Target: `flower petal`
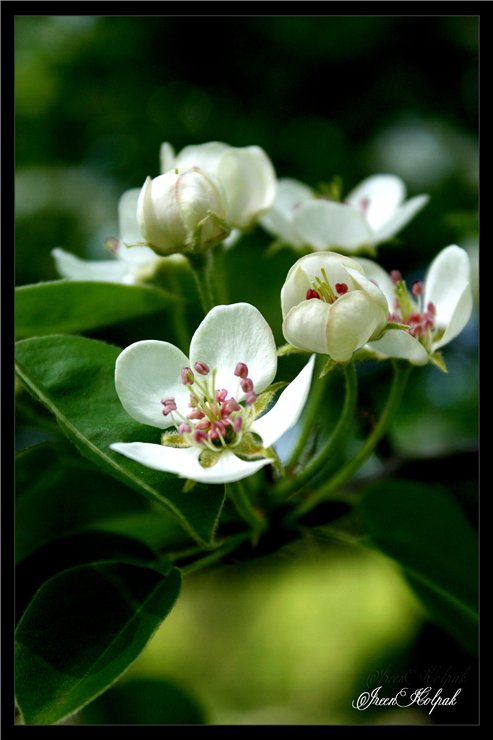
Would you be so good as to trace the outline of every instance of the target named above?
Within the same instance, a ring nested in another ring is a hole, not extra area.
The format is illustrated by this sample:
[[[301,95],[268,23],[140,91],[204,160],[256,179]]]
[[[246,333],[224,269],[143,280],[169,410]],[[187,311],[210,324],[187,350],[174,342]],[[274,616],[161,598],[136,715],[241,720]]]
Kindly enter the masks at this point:
[[[378,244],[389,239],[399,231],[425,206],[429,199],[429,195],[419,195],[409,200],[395,210],[393,214],[375,233],[375,244]]]
[[[155,340],[147,340],[134,343],[122,351],[116,360],[115,375],[115,387],[121,402],[127,413],[139,422],[163,429],[176,425],[173,414],[163,415],[161,400],[168,397],[175,398],[178,409],[185,416],[188,412],[189,391],[181,382],[181,370],[189,365],[189,360],[178,348],[169,343]]]
[[[277,368],[277,355],[276,346],[272,331],[260,312],[252,305],[244,302],[225,306],[216,306],[209,312],[196,331],[192,339],[190,349],[190,358],[192,365],[197,361],[205,362],[211,369],[217,369],[216,387],[228,389],[232,394],[236,390],[238,378],[233,375],[237,363],[242,362],[248,365],[249,375],[253,382],[257,393],[265,389],[274,379]],[[236,397],[239,401],[245,396],[241,390]]]
[[[328,354],[327,339],[327,328],[331,306],[323,301],[313,299],[304,301],[292,307],[285,316],[282,328],[283,334],[287,342],[302,350],[324,354]]]
[[[303,202],[315,199],[312,190],[304,184],[296,180],[288,178],[280,178],[277,184],[277,192],[275,200],[272,206],[266,214],[260,219],[260,223],[267,232],[277,238],[281,239],[288,244],[299,247],[303,245],[303,241],[294,228],[292,221],[294,214]]]
[[[420,342],[406,331],[402,330],[389,330],[381,339],[368,343],[370,348],[384,357],[405,359],[416,365],[423,365],[428,362],[429,356],[426,350]]]
[[[405,198],[405,186],[402,180],[394,175],[382,174],[369,177],[364,180],[348,194],[345,201],[364,213],[372,230],[376,231],[386,223]]]
[[[315,359],[313,354],[309,361],[297,376],[281,394],[273,408],[263,416],[253,422],[251,430],[261,436],[265,449],[273,444],[285,433],[295,425],[299,418],[304,407],[310,389]]]
[[[171,169],[175,167],[176,156],[173,148],[171,144],[167,142],[161,143],[160,152],[160,160],[161,174],[163,174]]]
[[[228,450],[222,453],[217,463],[209,468],[203,468],[199,462],[200,449],[196,447],[180,449],[166,447],[158,444],[134,442],[132,443],[115,443],[110,445],[111,449],[147,467],[165,472],[175,473],[181,477],[203,483],[217,484],[237,481],[252,475],[266,465],[271,464],[272,460],[264,458],[259,460],[245,462]]]
[[[217,175],[217,169],[220,158],[224,152],[230,148],[226,143],[214,141],[205,143],[200,145],[190,145],[181,150],[176,157],[172,166],[177,168],[182,172],[193,167],[198,167],[207,172]]]
[[[443,335],[438,341],[434,343],[433,348],[435,350],[447,344],[459,334],[468,322],[473,308],[473,300],[471,288],[468,284],[464,289],[456,305],[453,313]]]
[[[277,182],[273,165],[263,150],[257,146],[239,147],[232,147],[227,149],[220,158],[216,174],[223,185],[227,197],[228,207],[228,221],[237,228],[246,228],[272,205],[276,194]]]
[[[349,253],[361,247],[373,244],[374,236],[363,213],[349,205],[322,200],[314,200],[303,203],[293,218],[293,225],[297,232],[306,244],[321,250],[333,248],[346,249]]]
[[[346,362],[350,360],[354,351],[362,347],[382,325],[382,308],[377,304],[362,290],[354,290],[340,297],[335,303],[330,306],[330,314],[327,326],[327,351],[331,358],[337,362]]]
[[[430,301],[434,303],[436,310],[436,322],[439,327],[446,328],[455,312],[457,304],[462,297],[465,289],[470,286],[470,262],[466,251],[456,245],[452,245],[443,249],[431,263],[425,279],[425,305]]]
[[[317,252],[303,256],[290,268],[281,292],[281,303],[284,317],[292,307],[306,299],[306,292],[312,285],[317,277],[322,278],[322,269],[324,269],[333,290],[338,282],[347,283],[349,288],[353,287],[347,268],[358,270],[363,274],[363,270],[355,260],[346,256],[332,252]]]
[[[124,192],[119,201],[118,208],[119,232],[119,239],[122,244],[129,245],[143,242],[144,238],[140,229],[137,218],[137,204],[141,189],[135,188]]]
[[[394,285],[389,275],[382,267],[372,260],[358,257],[357,260],[363,268],[367,278],[375,283],[385,296],[387,301],[389,310],[393,311],[395,298]]]
[[[382,328],[387,323],[388,311],[388,305],[387,298],[377,285],[371,281],[368,277],[356,270],[350,267],[346,267],[346,271],[350,275],[354,282],[371,300],[375,308],[375,309],[380,308],[381,314],[380,323],[382,324]]]
[[[57,270],[62,277],[69,279],[120,283],[125,282],[130,283],[134,282],[133,276],[127,265],[115,259],[98,261],[84,260],[59,248],[55,248],[50,252],[54,258]]]

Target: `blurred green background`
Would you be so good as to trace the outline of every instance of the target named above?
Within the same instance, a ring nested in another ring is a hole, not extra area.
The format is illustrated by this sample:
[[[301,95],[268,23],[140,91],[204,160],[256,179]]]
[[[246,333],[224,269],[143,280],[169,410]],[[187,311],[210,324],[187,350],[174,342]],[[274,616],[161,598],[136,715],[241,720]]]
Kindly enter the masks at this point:
[[[429,192],[432,201],[399,236],[399,244],[381,247],[378,258],[387,269],[398,268],[411,280],[422,276],[428,262],[445,246],[454,242],[470,251],[477,300],[477,81],[477,17],[190,17],[18,16],[16,20],[16,275],[18,285],[57,278],[49,251],[56,245],[90,259],[105,258],[103,241],[117,233],[116,206],[123,189],[142,186],[146,175],[158,175],[160,142],[170,141],[177,151],[188,144],[219,140],[237,146],[257,144],[266,149],[279,176],[295,177],[313,186],[341,175],[345,193],[370,173],[391,172],[404,178],[410,195]],[[439,629],[431,625],[395,566],[382,556],[316,535],[269,558],[190,577],[174,611],[128,676],[176,680],[203,704],[208,721],[215,723],[412,723],[476,721],[473,660]],[[405,401],[382,451],[408,479],[445,484],[472,522],[476,523],[477,321],[476,316],[445,354],[449,375],[429,366],[414,372]],[[360,713],[351,709],[351,701],[384,670],[398,677],[408,670],[432,666],[451,667],[456,674],[471,668],[460,705],[452,714],[436,710],[431,717],[417,708]],[[247,300],[260,307],[281,342],[278,294],[286,274],[296,257],[290,250],[268,257],[269,237],[258,228],[227,254],[225,267],[231,301]],[[362,416],[380,403],[389,382],[386,368],[363,367]],[[141,323],[93,334],[123,346],[143,336]],[[159,317],[146,323],[145,336],[171,338]],[[20,423],[19,446],[33,439]],[[256,279],[239,280],[247,272]]]

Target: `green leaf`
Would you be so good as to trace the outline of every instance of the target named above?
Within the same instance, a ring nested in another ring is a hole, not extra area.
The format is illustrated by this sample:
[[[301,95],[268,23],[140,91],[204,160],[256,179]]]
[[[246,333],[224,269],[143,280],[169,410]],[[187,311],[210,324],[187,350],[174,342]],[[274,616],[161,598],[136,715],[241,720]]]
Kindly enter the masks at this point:
[[[190,495],[183,495],[183,481],[173,475],[149,469],[109,449],[110,443],[135,441],[159,443],[161,431],[135,421],[124,411],[114,388],[114,367],[119,348],[94,340],[76,336],[53,336],[27,339],[17,343],[17,372],[27,388],[55,414],[60,425],[82,454],[100,466],[108,473],[167,508],[196,539],[205,544],[211,543],[224,498],[223,486],[207,486],[198,484]]]
[[[16,288],[16,333],[18,338],[63,333],[74,333],[91,331],[155,312],[168,310],[177,300],[173,295],[149,286],[138,286],[88,281],[53,281]]]
[[[374,544],[400,564],[433,619],[458,639],[472,652],[476,650],[477,630],[477,536],[452,496],[439,486],[431,486],[405,481],[388,481],[371,487],[366,492],[359,506],[359,514]]]
[[[52,541],[38,549],[22,561],[16,568],[16,618],[20,618],[27,607],[31,599],[42,584],[57,573],[83,563],[106,561],[133,562],[151,566],[157,559],[153,550],[134,538],[113,533],[95,531],[78,533]]]
[[[179,593],[181,579],[179,571],[174,569],[165,576],[152,569],[128,563],[92,563],[67,570],[54,576],[41,587],[20,621],[16,636],[16,684],[18,705],[26,724],[50,724],[57,723],[86,705],[115,682],[138,656],[154,632],[171,609]]]
[[[145,725],[205,724],[206,720],[204,712],[195,699],[181,688],[170,682],[162,679],[137,678],[117,684],[85,708],[77,718],[77,724],[91,724],[112,725],[116,724]]]

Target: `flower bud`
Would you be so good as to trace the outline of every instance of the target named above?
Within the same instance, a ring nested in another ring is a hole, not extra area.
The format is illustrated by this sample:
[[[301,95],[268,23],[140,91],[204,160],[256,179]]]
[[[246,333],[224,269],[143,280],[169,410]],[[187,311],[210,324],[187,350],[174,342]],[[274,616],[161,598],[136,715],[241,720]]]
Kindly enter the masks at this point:
[[[197,167],[193,167],[180,174],[169,172],[152,179],[148,177],[139,196],[137,207],[137,217],[141,231],[148,244],[159,254],[170,254],[175,252],[196,251],[210,247],[228,236],[230,228],[226,222],[226,206],[221,184],[216,178]]]
[[[354,260],[332,252],[321,252],[303,256],[290,270],[281,292],[284,338],[294,346],[304,350],[328,355],[337,362],[348,362],[353,353],[371,339],[378,337],[386,326],[388,311],[387,301],[381,290],[365,276],[363,268]]]

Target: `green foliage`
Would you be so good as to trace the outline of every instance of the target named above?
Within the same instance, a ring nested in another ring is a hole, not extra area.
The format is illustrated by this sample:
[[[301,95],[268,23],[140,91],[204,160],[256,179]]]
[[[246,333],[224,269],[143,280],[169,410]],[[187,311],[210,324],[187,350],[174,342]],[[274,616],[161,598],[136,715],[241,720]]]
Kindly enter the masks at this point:
[[[16,331],[19,339],[35,336],[65,333],[86,333],[100,328],[157,312],[168,310],[175,305],[178,299],[171,295],[152,287],[123,285],[113,283],[78,281],[58,281],[20,287],[16,289]]]
[[[477,648],[477,615],[478,603],[477,580],[477,537],[460,508],[448,492],[440,486],[431,486],[405,481],[395,480],[377,484],[365,492],[358,509],[363,525],[378,548],[398,562],[403,568],[413,586],[434,619],[474,653]]]
[[[19,375],[29,390],[55,414],[61,427],[82,453],[108,473],[171,511],[191,534],[204,543],[211,543],[223,498],[222,486],[205,487],[198,485],[187,497],[182,494],[183,483],[174,476],[145,468],[111,451],[108,446],[113,442],[126,441],[159,442],[159,431],[137,424],[124,410],[114,390],[114,364],[119,352],[117,348],[98,341],[76,336],[55,336],[22,340],[17,345],[17,367]]]
[[[175,569],[164,575],[156,570],[128,563],[104,562],[78,566],[55,575],[41,587],[20,621],[17,631],[16,662],[17,701],[26,724],[54,724],[80,709],[110,686],[133,662],[156,629],[169,612],[177,598],[180,586],[180,573]]]

